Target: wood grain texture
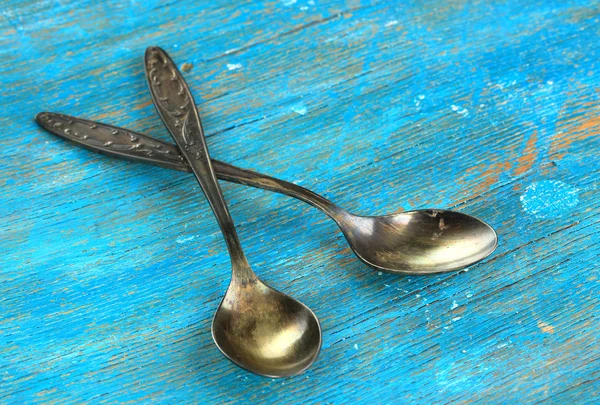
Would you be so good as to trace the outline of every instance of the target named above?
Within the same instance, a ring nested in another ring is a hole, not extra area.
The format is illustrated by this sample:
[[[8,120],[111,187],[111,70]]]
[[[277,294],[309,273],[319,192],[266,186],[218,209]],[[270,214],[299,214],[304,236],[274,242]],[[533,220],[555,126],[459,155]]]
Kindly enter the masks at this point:
[[[600,392],[599,304],[600,112],[600,8],[595,0],[421,1],[314,0],[177,2],[142,1],[120,2],[7,0],[0,14],[1,139],[0,192],[0,403],[287,403],[310,404],[381,403],[593,403]],[[151,103],[143,74],[143,52],[150,45],[163,46],[180,66],[187,62],[185,78],[193,89],[214,158],[286,179],[311,188],[356,213],[377,214],[431,207],[454,209],[480,217],[499,230],[500,246],[491,258],[465,271],[429,277],[402,277],[375,273],[354,257],[335,225],[318,211],[287,197],[222,182],[249,261],[262,279],[310,306],[322,321],[324,345],[318,360],[306,374],[274,381],[249,374],[226,360],[212,343],[209,324],[229,281],[229,259],[215,220],[195,181],[186,174],[106,158],[62,142],[38,128],[32,119],[38,111],[54,111],[110,123],[170,140]]]

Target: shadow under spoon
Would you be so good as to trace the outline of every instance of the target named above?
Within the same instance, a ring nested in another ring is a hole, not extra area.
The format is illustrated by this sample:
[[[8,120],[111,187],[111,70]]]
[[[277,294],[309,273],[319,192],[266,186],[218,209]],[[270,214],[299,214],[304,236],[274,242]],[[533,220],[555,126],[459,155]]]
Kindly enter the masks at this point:
[[[177,67],[165,52],[156,46],[146,49],[145,64],[146,75],[154,103],[161,118],[178,145],[208,200],[224,236],[231,259],[232,273],[230,285],[213,319],[212,334],[214,341],[223,354],[240,367],[261,375],[272,377],[283,377],[297,374],[308,368],[315,360],[320,350],[322,340],[320,325],[316,315],[305,305],[261,282],[252,270],[244,254],[235,228],[212,166],[201,123],[192,95]]]

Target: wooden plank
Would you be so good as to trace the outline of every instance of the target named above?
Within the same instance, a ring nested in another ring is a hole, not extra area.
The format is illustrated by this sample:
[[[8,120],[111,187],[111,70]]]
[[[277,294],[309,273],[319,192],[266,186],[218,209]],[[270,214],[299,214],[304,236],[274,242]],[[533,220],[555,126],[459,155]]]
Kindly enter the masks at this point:
[[[598,244],[600,119],[598,61],[600,8],[594,1],[471,2],[297,1],[134,2],[99,5],[87,0],[68,3],[10,0],[0,15],[2,162],[0,169],[0,245],[4,253],[0,262],[0,403],[176,403],[481,403],[592,403],[599,393]],[[148,45],[162,45],[178,63],[194,65],[185,75],[196,95],[213,157],[291,180],[322,193],[352,212],[373,215],[430,207],[451,208],[483,218],[498,230],[501,245],[490,259],[465,271],[429,277],[401,277],[375,273],[355,259],[339,231],[322,213],[289,198],[222,182],[249,259],[263,280],[308,304],[322,320],[324,347],[316,364],[302,376],[277,381],[248,374],[224,359],[210,340],[211,318],[228,284],[229,266],[226,251],[211,212],[190,175],[108,159],[73,147],[41,131],[32,120],[37,111],[49,110],[100,120],[169,139],[152,106],[143,74],[142,54]]]

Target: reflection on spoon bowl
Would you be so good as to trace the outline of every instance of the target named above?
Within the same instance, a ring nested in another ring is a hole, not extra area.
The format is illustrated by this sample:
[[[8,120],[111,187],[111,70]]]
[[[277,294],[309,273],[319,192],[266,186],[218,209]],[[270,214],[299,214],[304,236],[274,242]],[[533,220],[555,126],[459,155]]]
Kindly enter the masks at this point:
[[[335,218],[356,255],[367,264],[378,270],[394,273],[417,274],[431,274],[461,269],[482,260],[493,252],[497,245],[497,234],[488,224],[474,217],[454,211],[438,210],[418,210],[388,216],[370,217],[355,216],[346,212]]]
[[[241,282],[237,278],[232,282],[213,320],[212,330],[213,338],[222,353],[238,365],[257,374],[272,377],[282,377],[296,375],[308,368],[315,360],[321,348],[321,332],[318,320],[314,313],[303,304],[269,287],[253,277],[250,282]]]

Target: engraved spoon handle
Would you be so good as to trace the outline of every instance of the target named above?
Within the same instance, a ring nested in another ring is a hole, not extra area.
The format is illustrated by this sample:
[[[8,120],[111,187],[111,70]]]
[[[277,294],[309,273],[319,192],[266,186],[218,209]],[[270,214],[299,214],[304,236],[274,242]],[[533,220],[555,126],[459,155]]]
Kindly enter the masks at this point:
[[[191,172],[192,170],[176,145],[161,141],[143,134],[110,125],[56,113],[43,112],[36,115],[36,120],[40,126],[53,134],[85,148],[99,153],[127,160],[150,164],[185,172]],[[283,194],[299,199],[323,211],[335,220],[344,211],[328,200],[312,191],[292,183],[259,173],[244,169],[216,160],[212,159],[212,166],[219,179]]]
[[[191,168],[180,152],[177,146],[127,129],[57,113],[43,112],[36,114],[36,122],[47,131],[63,139],[92,151],[121,159],[146,163],[185,172],[191,172]]]
[[[232,219],[212,166],[201,122],[191,93],[181,74],[174,63],[164,51],[157,47],[151,47],[146,50],[145,57],[145,66],[146,76],[154,104],[162,120],[179,147],[181,153],[185,157],[210,204],[224,236],[231,258],[234,271],[244,269],[251,272],[243,251]]]

